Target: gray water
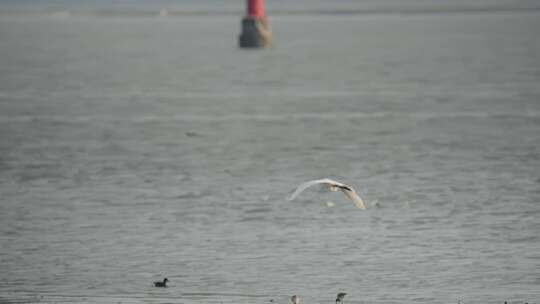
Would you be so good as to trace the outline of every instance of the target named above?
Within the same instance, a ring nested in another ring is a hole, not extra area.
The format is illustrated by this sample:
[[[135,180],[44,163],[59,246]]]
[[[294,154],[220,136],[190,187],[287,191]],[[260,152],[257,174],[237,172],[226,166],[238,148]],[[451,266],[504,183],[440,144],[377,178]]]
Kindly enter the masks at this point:
[[[0,15],[0,303],[167,303],[286,304],[294,293],[305,303],[334,303],[336,292],[347,291],[346,303],[540,303],[540,13],[536,10],[428,11],[339,14],[284,13],[271,16],[275,45],[264,51],[237,50],[240,16],[219,13],[170,16],[77,13],[74,9]],[[299,183],[326,176],[354,186],[366,202],[369,210],[357,210],[342,194],[309,189],[292,203],[285,199]],[[170,288],[157,289],[151,283],[169,277]]]

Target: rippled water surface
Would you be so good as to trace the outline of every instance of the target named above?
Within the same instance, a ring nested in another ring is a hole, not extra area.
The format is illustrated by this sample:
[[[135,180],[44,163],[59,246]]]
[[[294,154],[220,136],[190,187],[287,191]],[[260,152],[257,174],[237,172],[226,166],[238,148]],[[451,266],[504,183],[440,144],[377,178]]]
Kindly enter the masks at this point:
[[[259,52],[236,49],[240,17],[228,14],[159,17],[74,14],[1,14],[0,25],[0,302],[155,303],[288,303],[290,295],[297,294],[307,303],[334,303],[336,292],[347,291],[346,303],[509,303],[540,303],[540,48],[538,11],[503,10],[482,12],[420,12],[409,14],[280,14],[271,17],[275,45]],[[368,204],[368,211],[356,210],[342,194],[310,189],[292,203],[285,199],[300,182],[325,176],[353,185]],[[170,278],[170,288],[153,288],[152,281]]]

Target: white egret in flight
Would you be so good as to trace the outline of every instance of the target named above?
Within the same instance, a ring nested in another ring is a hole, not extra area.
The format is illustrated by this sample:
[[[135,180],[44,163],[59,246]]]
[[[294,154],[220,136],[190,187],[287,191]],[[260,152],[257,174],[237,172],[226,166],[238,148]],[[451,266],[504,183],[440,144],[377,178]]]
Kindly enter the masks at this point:
[[[294,200],[298,195],[306,189],[314,185],[320,184],[326,186],[329,190],[334,192],[340,190],[355,204],[357,208],[366,209],[365,205],[362,199],[361,199],[353,188],[345,184],[327,178],[323,179],[309,181],[300,185],[288,199],[290,201]]]

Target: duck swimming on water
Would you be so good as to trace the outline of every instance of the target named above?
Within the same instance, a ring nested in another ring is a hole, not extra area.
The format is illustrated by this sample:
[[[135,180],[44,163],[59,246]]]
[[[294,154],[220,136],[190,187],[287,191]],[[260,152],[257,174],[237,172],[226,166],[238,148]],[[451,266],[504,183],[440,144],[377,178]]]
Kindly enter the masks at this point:
[[[337,294],[336,299],[336,304],[338,303],[342,303],[345,301],[343,301],[346,294],[347,296],[347,293],[341,292]]]
[[[166,278],[164,278],[162,282],[160,281],[158,281],[154,282],[154,286],[157,287],[167,287],[167,285],[166,285],[169,280]]]

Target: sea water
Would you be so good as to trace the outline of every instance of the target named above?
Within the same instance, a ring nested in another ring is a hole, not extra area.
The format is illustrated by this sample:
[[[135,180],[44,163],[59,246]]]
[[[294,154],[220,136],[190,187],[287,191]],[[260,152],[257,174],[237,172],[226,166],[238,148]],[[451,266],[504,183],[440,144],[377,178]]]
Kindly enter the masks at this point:
[[[347,292],[346,303],[540,303],[540,14],[535,2],[415,2],[336,2],[337,11],[328,2],[268,3],[274,44],[266,50],[240,50],[237,45],[243,3],[227,2],[160,1],[74,2],[65,1],[29,2],[4,1],[0,24],[0,303],[169,303],[286,304],[294,293],[305,303],[334,303],[337,292]],[[330,193],[313,186],[292,202],[285,200],[299,183],[327,176],[354,187],[369,207],[359,211],[340,193]],[[169,278],[169,288],[155,288],[151,282]]]

